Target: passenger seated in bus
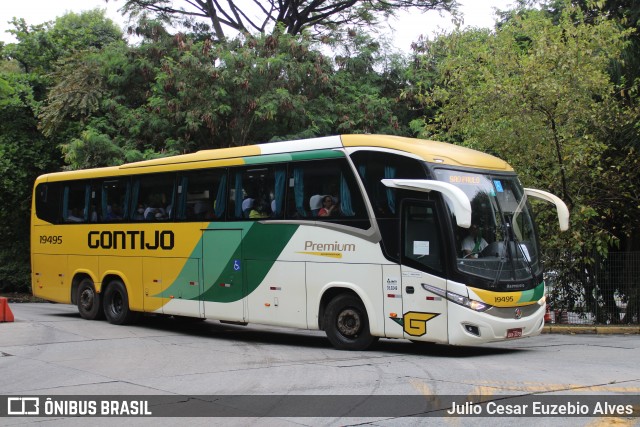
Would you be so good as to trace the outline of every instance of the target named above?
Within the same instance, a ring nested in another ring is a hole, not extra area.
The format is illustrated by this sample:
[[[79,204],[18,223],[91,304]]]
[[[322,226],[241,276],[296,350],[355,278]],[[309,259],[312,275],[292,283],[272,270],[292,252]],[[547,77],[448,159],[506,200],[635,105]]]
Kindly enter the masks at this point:
[[[144,217],[145,209],[144,205],[140,203],[137,207],[136,210],[133,215],[132,219],[138,221],[144,220]]]
[[[90,211],[90,222],[97,222],[98,220],[98,214],[95,205],[92,205]]]
[[[204,216],[207,210],[207,200],[197,200],[193,205],[192,211],[193,215],[193,218],[198,219],[204,218]],[[191,217],[191,215],[188,216]]]
[[[143,215],[145,221],[162,220],[169,218],[166,211],[162,206],[161,200],[163,200],[165,196],[156,195],[155,197],[151,197],[149,201],[149,207],[146,208]]]
[[[198,200],[195,204],[193,208],[193,217],[197,219],[205,219],[209,220],[215,218],[214,203],[207,199],[208,200]]]
[[[333,197],[329,195],[325,195],[322,200],[322,208],[319,210],[318,215],[319,217],[336,216],[338,213],[338,209],[337,205],[334,201]]]
[[[72,222],[77,223],[84,222],[84,218],[83,217],[80,213],[80,209],[76,208],[74,208],[70,209],[70,212],[67,218],[67,222]]]
[[[264,199],[260,199],[254,206],[250,211],[249,216],[250,219],[257,219],[268,218],[270,215],[269,208],[267,203]]]
[[[249,197],[247,197],[243,200],[242,205],[242,209],[243,215],[245,218],[249,218],[250,213],[253,208],[255,200],[256,199]]]
[[[156,207],[150,207],[145,210],[144,218],[146,221],[161,220],[167,219],[168,217],[164,208]]]
[[[314,194],[316,195],[311,196],[309,203],[312,216],[317,217],[319,213],[323,206],[323,195],[319,194]]]
[[[113,206],[111,205],[107,205],[107,215],[105,216],[105,220],[109,221],[113,221],[120,220],[123,218],[122,213],[120,206],[114,204]]]
[[[488,243],[484,240],[480,234],[479,228],[477,224],[472,224],[469,230],[469,234],[462,241],[461,245],[462,253],[464,258],[478,258],[479,253],[488,246]]]

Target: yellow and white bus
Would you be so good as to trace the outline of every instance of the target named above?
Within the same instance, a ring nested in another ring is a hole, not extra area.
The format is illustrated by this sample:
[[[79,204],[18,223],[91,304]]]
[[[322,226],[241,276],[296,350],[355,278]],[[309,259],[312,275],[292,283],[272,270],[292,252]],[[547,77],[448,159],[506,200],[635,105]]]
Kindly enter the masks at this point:
[[[204,151],[106,168],[47,174],[38,178],[34,186],[31,237],[33,294],[48,301],[76,304],[83,319],[105,318],[113,324],[131,323],[142,313],[147,313],[324,330],[334,347],[351,350],[367,349],[380,337],[460,345],[470,345],[536,335],[543,327],[545,307],[544,286],[536,230],[526,196],[541,198],[556,205],[561,230],[568,228],[568,211],[561,199],[540,190],[524,189],[510,165],[498,158],[469,149],[439,142],[378,135],[345,135]]]

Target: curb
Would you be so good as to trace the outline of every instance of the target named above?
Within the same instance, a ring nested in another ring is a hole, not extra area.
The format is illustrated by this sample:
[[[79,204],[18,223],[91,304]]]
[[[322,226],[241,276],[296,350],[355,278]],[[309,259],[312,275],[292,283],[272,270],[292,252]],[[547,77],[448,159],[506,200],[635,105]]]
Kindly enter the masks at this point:
[[[545,325],[543,329],[542,333],[553,334],[586,334],[609,335],[631,335],[640,334],[640,326],[614,326],[604,325],[600,326],[592,325],[586,326],[578,325],[574,326],[570,325]]]

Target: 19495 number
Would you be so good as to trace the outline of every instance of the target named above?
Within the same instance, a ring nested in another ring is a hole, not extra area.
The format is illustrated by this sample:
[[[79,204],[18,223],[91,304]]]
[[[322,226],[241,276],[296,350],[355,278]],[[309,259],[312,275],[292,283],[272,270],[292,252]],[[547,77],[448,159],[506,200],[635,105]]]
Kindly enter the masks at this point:
[[[495,297],[495,303],[500,303],[500,302],[504,303],[509,302],[514,302],[514,297],[512,296],[506,296],[502,297]]]
[[[53,236],[41,235],[40,238],[40,244],[62,244],[63,241],[62,236]]]

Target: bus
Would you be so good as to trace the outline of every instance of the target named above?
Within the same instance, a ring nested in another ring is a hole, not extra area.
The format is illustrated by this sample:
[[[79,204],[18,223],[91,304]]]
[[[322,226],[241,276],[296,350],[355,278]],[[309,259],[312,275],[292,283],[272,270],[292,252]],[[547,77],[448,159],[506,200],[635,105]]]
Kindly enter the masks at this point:
[[[560,230],[568,229],[568,208],[559,198],[545,191],[523,188],[511,165],[493,156],[447,143],[384,135],[342,135],[210,150],[102,168],[54,173],[39,176],[34,185],[31,228],[32,291],[37,297],[54,302],[76,304],[83,319],[104,319],[113,324],[133,323],[142,313],[213,320],[242,325],[253,323],[324,331],[334,348],[349,350],[366,350],[381,337],[457,345],[472,345],[538,335],[544,326],[545,288],[536,227],[528,199],[538,198],[556,205]]]

